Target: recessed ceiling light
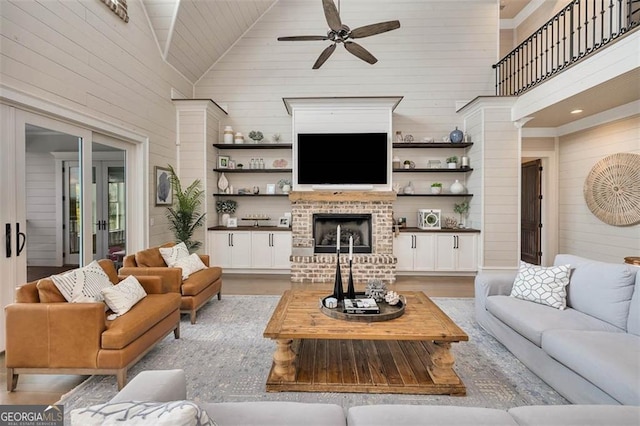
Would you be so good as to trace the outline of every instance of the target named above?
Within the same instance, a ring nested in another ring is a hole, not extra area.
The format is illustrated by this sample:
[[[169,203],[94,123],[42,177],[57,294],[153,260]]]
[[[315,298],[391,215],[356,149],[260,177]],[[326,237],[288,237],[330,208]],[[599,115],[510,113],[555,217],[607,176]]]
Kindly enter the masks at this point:
[[[578,114],[583,112],[583,110],[581,109],[574,109],[576,110],[572,110],[571,113],[572,114]]]

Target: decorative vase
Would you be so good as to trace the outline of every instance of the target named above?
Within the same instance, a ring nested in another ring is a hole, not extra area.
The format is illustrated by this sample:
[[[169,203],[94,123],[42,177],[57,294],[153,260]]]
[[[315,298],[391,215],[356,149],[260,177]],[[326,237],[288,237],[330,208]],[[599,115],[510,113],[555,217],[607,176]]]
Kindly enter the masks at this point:
[[[453,194],[462,194],[465,190],[465,186],[456,179],[454,183],[450,185],[450,192]]]
[[[352,260],[349,260],[349,269],[348,286],[347,293],[346,297],[349,299],[355,299],[355,290],[352,272]]]
[[[233,144],[234,140],[234,134],[233,130],[231,126],[225,126],[224,131],[223,139],[225,144]]]
[[[290,185],[286,184],[282,186],[282,189],[283,193],[287,194],[289,193],[291,189]]]
[[[218,182],[218,189],[219,187],[221,193],[225,193],[228,187],[229,187],[229,183],[224,173],[221,173]]]
[[[455,130],[450,133],[449,138],[452,143],[459,143],[463,141],[464,137],[464,136],[463,132],[456,127]]]
[[[228,213],[223,213],[222,216],[221,220],[222,226],[227,226],[230,216]]]
[[[237,144],[243,144],[244,142],[244,137],[242,133],[241,132],[237,132],[234,137],[234,143]]]
[[[334,289],[332,295],[335,298],[339,301],[344,300],[344,297],[342,281],[340,265],[340,252],[338,249],[337,254],[337,260],[335,278],[334,285]]]

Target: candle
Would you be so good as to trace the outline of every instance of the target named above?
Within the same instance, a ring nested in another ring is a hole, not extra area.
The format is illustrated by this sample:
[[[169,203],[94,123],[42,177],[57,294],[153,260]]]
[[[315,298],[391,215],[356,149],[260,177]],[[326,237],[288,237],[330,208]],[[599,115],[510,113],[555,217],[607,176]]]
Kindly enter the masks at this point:
[[[336,239],[337,252],[341,251],[340,250],[340,225],[338,225],[337,228],[337,241]]]
[[[349,261],[353,260],[352,259],[353,247],[353,236],[350,236],[349,239]]]

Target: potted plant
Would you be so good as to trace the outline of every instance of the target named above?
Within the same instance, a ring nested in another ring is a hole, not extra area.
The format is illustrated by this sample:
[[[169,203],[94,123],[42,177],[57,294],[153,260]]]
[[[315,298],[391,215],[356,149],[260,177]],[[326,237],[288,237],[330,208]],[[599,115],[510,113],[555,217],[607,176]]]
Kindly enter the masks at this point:
[[[431,184],[431,190],[432,194],[440,194],[442,190],[442,183],[438,182],[435,182]]]
[[[249,138],[253,140],[255,143],[259,143],[264,137],[262,132],[260,131],[254,131],[252,130],[249,134]]]
[[[446,163],[448,164],[448,168],[453,169],[457,168],[458,157],[456,156],[451,156],[446,159]]]
[[[466,218],[468,212],[470,207],[469,202],[466,200],[462,202],[454,204],[454,212],[459,214],[460,216],[460,220],[458,225],[460,228],[464,228],[464,220],[462,219]]]
[[[291,190],[291,181],[288,179],[283,178],[278,181],[278,186],[282,191],[283,193],[288,194]]]
[[[216,210],[218,214],[222,214],[221,221],[222,226],[227,226],[227,224],[231,214],[235,213],[237,206],[237,201],[229,199],[227,200],[220,200],[216,202]]]
[[[194,180],[187,188],[183,189],[181,182],[175,171],[171,165],[169,165],[170,177],[173,193],[174,204],[167,209],[166,215],[170,223],[170,228],[173,232],[177,242],[184,242],[190,252],[196,251],[200,247],[202,243],[191,239],[195,230],[204,224],[205,213],[200,213],[200,209],[203,199],[204,191],[200,188],[201,182],[199,179]]]

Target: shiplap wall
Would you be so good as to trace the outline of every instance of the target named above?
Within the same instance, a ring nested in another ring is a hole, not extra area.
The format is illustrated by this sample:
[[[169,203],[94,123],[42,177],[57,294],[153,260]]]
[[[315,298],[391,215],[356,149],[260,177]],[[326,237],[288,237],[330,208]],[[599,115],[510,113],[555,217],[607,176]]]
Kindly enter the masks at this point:
[[[418,139],[428,136],[440,139],[457,126],[462,127],[462,118],[456,114],[456,101],[468,101],[480,95],[492,95],[494,91],[494,78],[491,66],[497,59],[498,33],[498,6],[493,0],[459,1],[454,9],[448,1],[413,0],[343,1],[341,5],[341,20],[352,28],[377,22],[398,19],[401,23],[401,29],[356,40],[380,60],[373,66],[348,53],[341,45],[319,70],[311,70],[313,63],[329,42],[280,42],[275,39],[280,36],[315,34],[324,35],[327,29],[321,2],[317,0],[279,0],[195,86],[195,98],[213,98],[218,103],[228,105],[229,116],[225,123],[246,135],[252,130],[261,130],[268,139],[275,133],[281,134],[284,142],[292,142],[292,119],[284,107],[282,97],[405,96],[393,114],[393,128]],[[409,226],[416,224],[417,208],[440,208],[452,216],[454,199],[402,199],[397,202],[396,217],[407,217]],[[418,191],[437,179],[448,185],[453,182],[452,175],[436,177],[427,174],[411,180],[405,173],[396,177],[404,187],[410,179]],[[251,200],[239,199],[239,209],[276,211],[288,208],[288,204],[274,200],[268,205],[263,198],[259,206],[250,205]],[[445,152],[408,152],[393,152],[402,157],[416,154],[422,156],[415,162],[446,156]],[[234,176],[233,186],[248,186],[252,183]],[[275,152],[260,152],[271,161]],[[265,182],[255,178],[263,191]],[[289,152],[277,153],[290,160]],[[273,176],[271,182],[281,177]]]
[[[56,223],[57,214],[56,207],[56,196],[55,173],[55,161],[51,153],[34,152],[27,152],[25,157],[26,167],[29,171],[26,175],[26,209],[27,215],[26,220],[28,240],[27,265],[50,266],[62,266],[57,263],[56,240],[58,233]]]
[[[614,153],[625,152],[640,153],[640,115],[565,136],[560,138],[559,147],[559,252],[573,254],[603,261],[619,263],[627,256],[637,256],[640,251],[640,225],[619,227],[606,224],[593,215],[584,201],[583,190],[584,182],[593,166],[601,159]]]
[[[95,0],[31,1],[16,1],[2,0],[0,4],[0,31],[2,43],[0,66],[2,84],[15,90],[26,92],[36,97],[143,134],[149,137],[149,192],[153,194],[153,166],[174,162],[176,157],[175,136],[175,110],[170,100],[171,88],[184,93],[191,93],[193,85],[163,61],[148,21],[139,0],[128,0],[129,23],[124,23],[104,3]],[[153,207],[153,196],[150,196],[150,214],[156,224],[150,228],[150,242],[153,246],[171,238],[162,207]]]

